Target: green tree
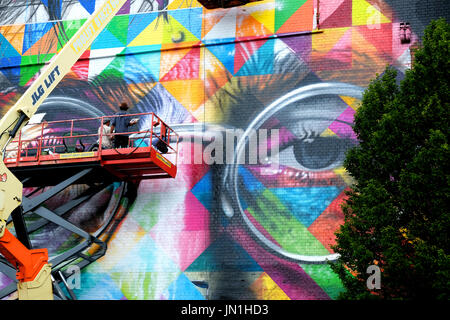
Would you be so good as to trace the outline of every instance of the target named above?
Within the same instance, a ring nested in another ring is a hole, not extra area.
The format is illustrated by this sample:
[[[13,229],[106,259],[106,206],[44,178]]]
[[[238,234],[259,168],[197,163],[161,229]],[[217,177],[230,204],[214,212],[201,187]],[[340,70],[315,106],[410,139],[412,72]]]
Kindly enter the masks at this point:
[[[343,206],[345,222],[336,233],[336,244],[333,249],[342,256],[337,263],[331,264],[332,269],[339,275],[345,289],[339,298],[348,299],[380,298],[385,299],[450,299],[450,242],[449,183],[450,179],[449,142],[450,26],[444,19],[432,21],[425,31],[421,46],[416,52],[413,68],[407,71],[399,86],[396,81],[397,71],[389,66],[385,72],[370,83],[355,115],[354,129],[360,144],[348,152],[344,164],[346,169],[355,180]],[[366,268],[375,264],[381,269],[381,288],[369,290],[366,283],[369,275]]]

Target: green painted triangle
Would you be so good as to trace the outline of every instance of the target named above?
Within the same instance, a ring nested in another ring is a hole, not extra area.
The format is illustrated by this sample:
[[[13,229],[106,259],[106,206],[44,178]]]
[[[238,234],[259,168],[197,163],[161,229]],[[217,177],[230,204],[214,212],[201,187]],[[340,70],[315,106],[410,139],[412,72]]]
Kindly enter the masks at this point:
[[[342,283],[337,275],[331,268],[328,264],[300,264],[304,271],[328,294],[331,299],[336,300],[341,292],[345,290]]]
[[[308,0],[283,0],[278,6],[278,3],[277,3],[275,11],[275,30],[277,30]],[[277,2],[281,1],[277,0]]]
[[[100,73],[99,77],[105,77],[110,79],[115,78],[123,78],[124,74],[125,62],[125,56],[121,55],[123,56],[118,56]]]
[[[161,201],[159,197],[154,197],[153,199],[145,203],[139,203],[135,202],[129,210],[128,216],[136,222],[147,232],[148,232],[155,226],[159,219],[158,209],[157,211],[155,208],[160,208]]]
[[[248,211],[257,221],[280,245],[284,249],[290,252],[305,255],[329,255],[328,251],[309,231],[300,221],[296,219],[286,206],[282,202],[279,198],[268,189],[266,189],[249,204]],[[272,212],[277,212],[276,216]]]
[[[58,39],[57,50],[59,51],[73,36],[81,27],[86,21],[88,19],[83,19],[79,20],[62,21],[62,28],[60,24],[58,27]]]
[[[125,46],[127,43],[128,29],[129,19],[129,15],[121,15],[119,16],[115,16],[107,26],[107,29]]]
[[[26,85],[31,78],[41,69],[44,67],[45,62],[49,61],[56,53],[51,53],[49,54],[44,54],[29,56],[22,56],[21,66],[20,77],[19,85],[22,86]]]

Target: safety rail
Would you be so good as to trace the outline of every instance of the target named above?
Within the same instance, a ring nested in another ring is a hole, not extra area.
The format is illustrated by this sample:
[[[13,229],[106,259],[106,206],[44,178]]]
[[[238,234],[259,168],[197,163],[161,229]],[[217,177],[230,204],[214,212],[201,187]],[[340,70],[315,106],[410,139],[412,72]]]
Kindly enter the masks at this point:
[[[61,120],[28,125],[19,133],[18,138],[11,141],[6,150],[4,161],[7,165],[17,165],[27,162],[36,162],[40,164],[42,160],[53,159],[49,156],[61,154],[91,152],[91,158],[101,159],[104,150],[115,149],[118,154],[122,154],[114,145],[109,148],[104,148],[104,130],[101,130],[106,119],[112,120],[118,117],[125,117],[130,120],[138,117],[139,121],[134,126],[139,125],[140,129],[123,133],[111,133],[107,135],[113,140],[118,135],[128,135],[129,139],[127,147],[135,149],[142,147],[152,147],[170,158],[176,167],[178,160],[178,149],[179,135],[157,116],[153,112],[148,113],[141,113],[105,116],[93,118],[84,118],[68,120]],[[156,144],[166,146],[166,153],[156,148]],[[159,127],[155,129],[154,124],[159,121]]]

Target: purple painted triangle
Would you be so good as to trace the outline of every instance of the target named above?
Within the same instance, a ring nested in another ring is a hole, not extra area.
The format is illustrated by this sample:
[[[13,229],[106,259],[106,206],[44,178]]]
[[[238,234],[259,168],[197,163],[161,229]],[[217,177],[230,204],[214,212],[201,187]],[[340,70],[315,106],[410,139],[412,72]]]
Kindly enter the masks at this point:
[[[288,37],[282,38],[283,42],[287,45],[293,50],[297,57],[298,57],[303,61],[308,63],[309,59],[312,49],[312,37],[310,36],[300,36],[298,37]]]
[[[127,0],[126,2],[118,12],[117,15],[124,14],[129,14],[130,12],[130,4],[131,0]]]

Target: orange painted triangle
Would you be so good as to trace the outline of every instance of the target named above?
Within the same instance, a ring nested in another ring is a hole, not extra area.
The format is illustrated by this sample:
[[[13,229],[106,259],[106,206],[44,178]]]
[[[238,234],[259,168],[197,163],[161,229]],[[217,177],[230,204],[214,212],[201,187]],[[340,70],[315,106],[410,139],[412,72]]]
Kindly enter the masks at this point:
[[[379,50],[373,42],[366,39],[364,35],[360,32],[360,28],[354,25],[352,32],[352,48],[353,52],[364,52],[364,56],[371,62],[371,67],[378,70],[380,67],[383,71],[387,63],[390,63],[390,57],[383,52]],[[355,62],[355,54],[353,54],[353,59]],[[389,45],[391,45],[390,39],[388,39]]]
[[[171,50],[161,51],[160,62],[160,79],[164,77],[192,48],[185,48],[183,49]]]
[[[204,80],[175,80],[171,81],[161,82],[161,83],[172,96],[185,108],[189,111],[192,112],[199,108],[199,107],[204,101],[205,96],[204,91]]]
[[[1,26],[0,28],[0,32],[10,44],[14,47],[18,53],[21,53],[23,48],[23,42],[25,27],[25,25],[11,25],[7,26]]]
[[[254,38],[254,37],[271,35],[274,33],[265,27],[265,25],[250,15],[239,14],[236,19],[236,39],[247,38]]]
[[[320,55],[327,54],[331,50],[339,43],[341,39],[349,29],[348,26],[344,28],[339,28],[327,29],[326,33],[320,34],[315,35],[312,39],[312,55]]]
[[[214,10],[212,11],[204,11],[203,22],[202,34],[202,38],[206,36],[214,27],[229,11],[227,10]]]
[[[345,33],[333,47],[329,50],[325,56],[325,60],[334,61],[340,61],[342,66],[335,66],[340,68],[351,65],[352,57],[352,29],[349,28]]]
[[[364,38],[364,36],[359,33],[357,27],[353,27],[352,34],[352,60],[353,70],[360,70],[361,76],[365,75],[368,79],[373,78],[370,74],[382,73],[385,68],[388,61],[380,55],[375,46]],[[365,54],[357,54],[362,52]]]
[[[314,0],[309,0],[298,9],[276,32],[278,34],[294,32],[305,31],[309,31],[313,29],[314,9]]]
[[[200,57],[200,47],[194,47],[171,68],[160,80],[161,81],[183,80],[194,79],[199,79]]]
[[[55,33],[56,29],[53,27],[44,35],[31,47],[23,54],[23,56],[38,55],[42,54],[57,53],[58,42],[58,38]]]

